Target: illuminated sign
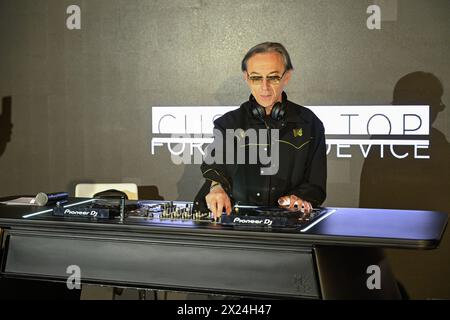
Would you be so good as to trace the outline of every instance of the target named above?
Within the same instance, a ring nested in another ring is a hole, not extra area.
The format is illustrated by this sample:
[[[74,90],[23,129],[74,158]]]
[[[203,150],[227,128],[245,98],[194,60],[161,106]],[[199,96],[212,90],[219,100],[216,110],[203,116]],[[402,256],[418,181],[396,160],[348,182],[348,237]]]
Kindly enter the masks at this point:
[[[379,105],[377,106],[306,106],[318,116],[323,123],[325,128],[327,148],[327,154],[336,152],[336,156],[340,158],[352,158],[351,147],[356,145],[365,159],[374,145],[381,146],[378,156],[383,159],[385,151],[399,159],[410,157],[418,159],[429,159],[427,152],[429,145],[430,122],[429,117],[429,105]],[[237,106],[185,106],[169,107],[155,106],[152,110],[152,128],[151,153],[155,154],[158,148],[166,146],[172,155],[178,157],[183,154],[183,162],[190,161],[187,157],[193,157],[198,152],[200,156],[190,163],[197,163],[204,154],[205,147],[212,142],[213,121],[227,112],[237,109]],[[402,145],[412,147],[410,152],[399,153],[395,148]]]

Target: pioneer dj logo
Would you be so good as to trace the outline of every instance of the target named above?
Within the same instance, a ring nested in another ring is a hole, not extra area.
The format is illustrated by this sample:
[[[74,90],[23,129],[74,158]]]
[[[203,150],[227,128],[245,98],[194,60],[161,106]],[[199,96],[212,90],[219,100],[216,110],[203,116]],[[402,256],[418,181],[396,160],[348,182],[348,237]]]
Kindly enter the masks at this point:
[[[324,125],[326,134],[327,154],[332,154],[339,158],[350,158],[358,153],[365,158],[372,154],[383,159],[388,154],[399,159],[409,158],[422,159],[429,159],[428,151],[430,126],[429,111],[429,105],[379,105],[377,106],[318,106],[308,107],[320,118]],[[231,106],[161,107],[152,107],[152,128],[151,153],[155,154],[159,149],[164,147],[171,153],[173,162],[177,164],[201,163],[206,146],[212,142],[213,121],[227,112],[239,107]],[[399,146],[408,146],[408,151],[400,151]]]
[[[98,212],[94,210],[88,211],[79,211],[67,209],[65,210],[64,211],[64,215],[82,216],[86,216],[95,217],[98,215]]]
[[[258,225],[266,225],[271,226],[273,221],[270,219],[260,219],[244,218],[236,217],[233,219],[233,223],[238,224]]]

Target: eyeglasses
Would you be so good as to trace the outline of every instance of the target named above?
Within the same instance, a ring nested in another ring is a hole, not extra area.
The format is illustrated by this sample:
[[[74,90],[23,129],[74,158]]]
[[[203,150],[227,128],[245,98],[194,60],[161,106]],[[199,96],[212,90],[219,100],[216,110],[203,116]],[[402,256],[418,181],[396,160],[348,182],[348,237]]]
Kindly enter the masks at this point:
[[[280,76],[276,75],[268,76],[266,77],[266,81],[271,85],[276,85],[280,84],[281,81],[287,71],[286,69],[285,72]],[[248,79],[252,85],[262,85],[264,77],[260,76],[250,76],[247,71],[247,75]]]

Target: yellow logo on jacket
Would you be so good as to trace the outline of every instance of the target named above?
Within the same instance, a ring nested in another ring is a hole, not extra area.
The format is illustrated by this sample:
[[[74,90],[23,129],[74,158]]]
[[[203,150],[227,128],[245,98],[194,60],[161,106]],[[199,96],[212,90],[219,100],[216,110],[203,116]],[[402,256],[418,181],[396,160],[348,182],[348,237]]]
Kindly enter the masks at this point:
[[[293,129],[293,134],[294,138],[297,137],[301,137],[303,135],[302,128],[298,128],[300,129]]]

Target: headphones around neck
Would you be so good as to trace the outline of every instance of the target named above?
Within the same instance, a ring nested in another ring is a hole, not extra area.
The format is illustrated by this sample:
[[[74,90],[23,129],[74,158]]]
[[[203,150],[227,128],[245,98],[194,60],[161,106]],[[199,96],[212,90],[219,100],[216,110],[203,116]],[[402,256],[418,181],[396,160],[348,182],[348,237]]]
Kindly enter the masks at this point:
[[[285,92],[282,92],[282,102],[279,102],[275,103],[271,111],[270,115],[273,120],[278,121],[282,120],[284,118],[286,111],[286,106],[287,96]],[[265,108],[260,105],[256,100],[252,94],[251,94],[249,98],[251,110],[252,115],[257,119],[263,121],[264,121],[266,114]]]

